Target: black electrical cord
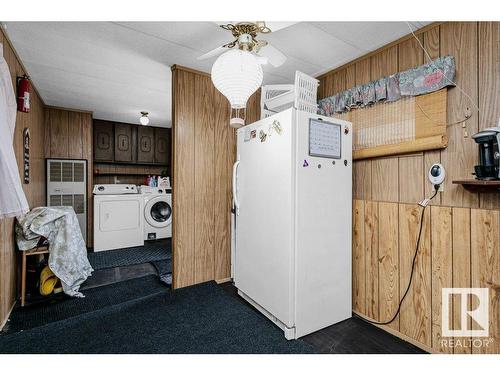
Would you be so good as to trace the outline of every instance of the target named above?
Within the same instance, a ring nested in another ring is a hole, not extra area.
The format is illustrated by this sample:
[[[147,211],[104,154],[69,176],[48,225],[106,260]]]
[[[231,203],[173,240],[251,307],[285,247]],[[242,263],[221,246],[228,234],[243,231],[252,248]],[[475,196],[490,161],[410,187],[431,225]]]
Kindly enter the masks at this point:
[[[410,276],[408,284],[405,292],[399,302],[398,308],[393,317],[389,320],[384,322],[380,322],[373,320],[365,318],[356,314],[357,317],[366,322],[378,325],[387,325],[391,323],[396,319],[400,312],[402,304],[408,293],[410,289],[412,283],[414,271],[420,243],[423,226],[423,222],[425,209],[428,205],[424,205],[421,211],[420,224],[418,235],[416,243],[416,247],[413,258]],[[439,185],[436,185],[434,194],[429,198],[429,201],[433,199],[437,194],[439,189]]]

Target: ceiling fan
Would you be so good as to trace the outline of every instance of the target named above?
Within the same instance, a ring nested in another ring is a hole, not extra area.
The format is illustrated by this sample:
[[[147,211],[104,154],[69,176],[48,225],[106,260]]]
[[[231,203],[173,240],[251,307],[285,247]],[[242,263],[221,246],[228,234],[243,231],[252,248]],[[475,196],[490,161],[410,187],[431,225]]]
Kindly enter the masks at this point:
[[[245,22],[222,24],[218,25],[225,30],[230,31],[235,39],[230,42],[218,47],[199,57],[198,60],[203,60],[217,56],[230,49],[235,48],[253,53],[257,56],[260,63],[265,65],[268,61],[272,66],[277,67],[281,66],[286,61],[286,56],[280,51],[271,45],[266,41],[261,39],[257,39],[258,34],[268,34],[273,31],[261,20],[256,22]],[[277,25],[277,28],[284,28]]]

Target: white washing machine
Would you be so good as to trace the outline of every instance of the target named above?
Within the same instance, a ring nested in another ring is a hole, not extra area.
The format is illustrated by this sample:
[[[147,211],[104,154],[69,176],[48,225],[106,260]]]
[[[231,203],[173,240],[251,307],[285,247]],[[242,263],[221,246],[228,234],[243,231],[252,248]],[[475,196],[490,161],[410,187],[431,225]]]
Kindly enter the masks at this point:
[[[144,245],[144,220],[142,220],[143,215],[144,203],[142,196],[135,185],[119,184],[102,184],[94,186],[94,251],[101,251],[131,247]]]
[[[153,240],[173,237],[172,236],[172,199],[170,189],[145,186],[140,186],[139,190],[143,198],[144,204],[143,214],[144,222],[144,240]]]

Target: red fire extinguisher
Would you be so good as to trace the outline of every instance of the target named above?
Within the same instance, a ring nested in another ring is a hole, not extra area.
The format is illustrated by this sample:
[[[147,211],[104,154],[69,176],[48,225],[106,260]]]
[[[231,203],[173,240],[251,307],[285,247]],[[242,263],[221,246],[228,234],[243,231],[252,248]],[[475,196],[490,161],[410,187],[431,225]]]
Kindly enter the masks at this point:
[[[17,107],[18,111],[28,113],[30,110],[30,101],[31,87],[31,83],[28,76],[25,75],[21,77],[17,77]]]

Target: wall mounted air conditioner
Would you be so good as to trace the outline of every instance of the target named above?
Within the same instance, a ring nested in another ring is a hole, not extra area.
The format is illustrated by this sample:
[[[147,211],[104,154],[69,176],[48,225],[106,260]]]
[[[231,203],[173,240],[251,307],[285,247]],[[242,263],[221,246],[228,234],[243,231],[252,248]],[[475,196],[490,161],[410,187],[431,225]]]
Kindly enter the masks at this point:
[[[46,159],[47,183],[47,206],[51,207],[56,206],[69,206],[73,207],[79,222],[84,241],[86,242],[87,228],[87,160],[51,159]]]

